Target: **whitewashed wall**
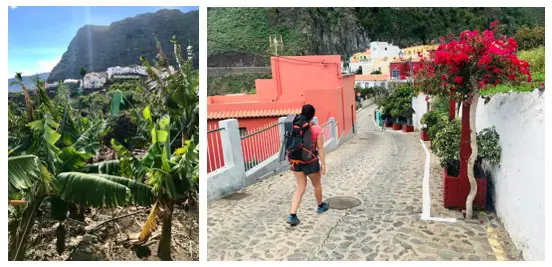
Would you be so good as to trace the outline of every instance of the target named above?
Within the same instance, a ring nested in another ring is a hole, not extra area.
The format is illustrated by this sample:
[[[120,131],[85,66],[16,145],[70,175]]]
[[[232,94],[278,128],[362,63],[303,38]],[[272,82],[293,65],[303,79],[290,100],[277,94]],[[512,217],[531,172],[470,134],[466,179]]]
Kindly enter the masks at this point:
[[[491,192],[493,196],[494,204],[497,213],[517,248],[523,252],[524,260],[544,260],[545,256],[544,245],[544,144],[544,112],[545,94],[535,90],[532,92],[501,94],[494,95],[489,103],[485,104],[483,99],[479,100],[476,116],[476,123],[477,131],[494,126],[499,134],[502,151],[500,166],[488,167],[494,187]],[[412,100],[413,107],[417,113],[412,116],[415,128],[421,127],[419,120],[427,110],[425,95],[421,94]],[[457,116],[461,117],[461,109]]]
[[[545,260],[544,241],[544,207],[545,203],[544,192],[544,130],[544,111],[545,95],[536,90],[532,92],[524,93],[496,94],[487,105],[481,99],[478,105],[476,116],[477,132],[484,128],[495,126],[500,136],[500,143],[502,150],[500,166],[490,167],[491,178],[494,185],[493,196],[496,212],[504,225],[517,248],[523,252],[523,257],[527,260]]]
[[[420,121],[422,116],[428,111],[427,108],[426,95],[422,93],[421,93],[416,97],[412,98],[412,106],[415,112],[412,116],[412,122],[415,129],[416,130],[421,130],[422,125]]]

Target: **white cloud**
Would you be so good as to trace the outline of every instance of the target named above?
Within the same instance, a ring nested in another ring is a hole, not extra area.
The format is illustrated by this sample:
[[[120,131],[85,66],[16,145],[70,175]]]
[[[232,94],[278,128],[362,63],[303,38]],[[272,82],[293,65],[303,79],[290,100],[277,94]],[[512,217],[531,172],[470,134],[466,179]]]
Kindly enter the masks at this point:
[[[52,69],[58,64],[61,59],[61,56],[59,56],[51,60],[38,60],[37,65],[37,73],[51,72]]]

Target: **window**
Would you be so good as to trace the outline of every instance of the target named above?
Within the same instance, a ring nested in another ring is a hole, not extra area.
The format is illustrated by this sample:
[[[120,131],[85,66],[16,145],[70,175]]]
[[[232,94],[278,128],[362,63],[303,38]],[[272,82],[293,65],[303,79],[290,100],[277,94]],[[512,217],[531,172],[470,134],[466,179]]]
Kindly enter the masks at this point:
[[[386,46],[385,51],[387,51],[387,47]]]
[[[399,78],[399,74],[400,76],[399,71],[400,70],[393,70],[392,73],[392,77],[395,78]]]
[[[240,137],[241,136],[247,135],[247,129],[245,127],[241,127],[239,129],[240,133]]]

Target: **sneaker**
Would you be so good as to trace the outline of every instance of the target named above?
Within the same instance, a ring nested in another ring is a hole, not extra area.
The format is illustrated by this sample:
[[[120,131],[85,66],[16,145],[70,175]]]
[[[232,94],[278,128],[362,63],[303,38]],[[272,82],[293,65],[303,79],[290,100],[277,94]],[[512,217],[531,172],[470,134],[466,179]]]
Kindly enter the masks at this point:
[[[300,222],[300,221],[297,216],[289,216],[287,222],[289,224],[292,226],[295,226],[299,224]]]
[[[323,202],[321,208],[319,205],[317,208],[317,213],[321,213],[327,211],[329,207],[329,204],[327,202]]]

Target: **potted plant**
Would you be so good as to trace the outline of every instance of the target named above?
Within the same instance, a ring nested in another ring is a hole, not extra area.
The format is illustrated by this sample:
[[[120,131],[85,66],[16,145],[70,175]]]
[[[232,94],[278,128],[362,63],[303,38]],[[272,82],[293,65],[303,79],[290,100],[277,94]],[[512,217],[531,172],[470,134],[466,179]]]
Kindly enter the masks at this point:
[[[439,110],[434,109],[427,112],[423,115],[420,121],[424,126],[421,134],[422,138],[421,139],[425,141],[429,141],[435,138],[436,132],[444,126],[441,125],[448,121],[447,114]]]
[[[458,195],[459,189],[460,153],[461,123],[457,119],[443,124],[442,128],[436,135],[432,147],[434,152],[439,158],[441,166],[444,168],[443,177],[443,198],[444,206],[448,208],[461,207],[463,201]],[[478,188],[474,202],[475,208],[484,209],[486,202],[487,179],[482,166],[483,159],[492,164],[498,164],[500,160],[501,149],[499,143],[499,136],[494,127],[483,129],[477,136],[477,143],[480,148],[480,152],[474,166],[474,172]]]
[[[518,46],[514,38],[506,36],[500,34],[500,29],[505,28],[498,25],[499,21],[493,21],[489,28],[482,31],[476,30],[467,30],[460,33],[456,39],[452,34],[441,38],[441,43],[428,59],[421,59],[422,67],[418,69],[415,79],[417,88],[423,88],[424,93],[432,95],[441,95],[455,101],[462,101],[462,116],[459,183],[459,197],[465,203],[459,206],[466,211],[466,218],[473,218],[473,204],[478,192],[478,184],[474,172],[478,156],[478,151],[475,114],[482,91],[486,90],[489,86],[495,86],[506,83],[514,84],[523,81],[531,82],[532,79],[528,62],[518,58],[517,53]]]

